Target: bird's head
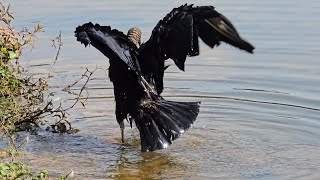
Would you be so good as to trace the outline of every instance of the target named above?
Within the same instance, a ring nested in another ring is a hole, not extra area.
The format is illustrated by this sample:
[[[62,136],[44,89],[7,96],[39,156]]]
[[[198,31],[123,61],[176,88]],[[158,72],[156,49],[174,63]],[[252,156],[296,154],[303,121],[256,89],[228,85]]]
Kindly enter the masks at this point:
[[[135,27],[134,27],[130,29],[129,28],[127,35],[130,41],[131,41],[135,44],[137,48],[139,48],[141,44],[141,34],[142,34],[139,28]]]

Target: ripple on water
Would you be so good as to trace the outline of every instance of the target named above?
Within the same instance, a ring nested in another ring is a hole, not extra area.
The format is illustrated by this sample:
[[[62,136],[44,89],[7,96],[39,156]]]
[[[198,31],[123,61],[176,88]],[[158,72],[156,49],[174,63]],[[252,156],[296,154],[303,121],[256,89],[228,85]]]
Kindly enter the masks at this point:
[[[228,179],[316,179],[320,177],[320,149],[319,94],[320,90],[319,61],[319,13],[320,1],[305,2],[296,0],[288,1],[262,1],[246,0],[242,1],[218,0],[213,5],[234,22],[241,35],[252,42],[257,48],[254,55],[246,54],[227,45],[222,45],[214,51],[201,44],[201,56],[187,60],[186,73],[179,72],[172,62],[165,76],[165,90],[164,95],[167,99],[178,100],[202,101],[199,117],[191,129],[168,149],[152,153],[141,153],[137,141],[137,132],[126,127],[126,137],[133,146],[123,146],[119,144],[120,131],[114,115],[114,106],[112,86],[103,70],[97,72],[88,86],[89,97],[85,108],[77,106],[70,111],[69,119],[73,126],[80,129],[80,133],[73,135],[54,135],[43,132],[30,136],[26,158],[34,169],[47,169],[55,175],[61,172],[75,171],[76,176],[89,179]],[[55,37],[61,28],[64,44],[57,63],[53,69],[55,77],[50,80],[50,89],[56,92],[54,98],[65,99],[67,104],[72,104],[76,98],[60,90],[81,77],[87,66],[91,71],[97,67],[107,69],[108,65],[107,59],[93,48],[85,48],[76,42],[73,33],[75,27],[88,21],[92,21],[110,25],[115,28],[125,31],[132,26],[142,26],[144,40],[148,38],[154,25],[173,7],[186,1],[144,1],[67,1],[59,3],[47,1],[32,0],[23,2],[11,1],[11,6],[15,11],[17,27],[28,25],[32,22],[39,22],[46,27],[45,32],[39,36],[38,45],[30,52],[26,52],[20,62],[30,66],[28,73],[39,75],[47,74],[56,52],[52,51],[49,39]],[[202,0],[199,4],[213,4],[208,0]],[[80,84],[73,89],[76,93],[81,88]]]

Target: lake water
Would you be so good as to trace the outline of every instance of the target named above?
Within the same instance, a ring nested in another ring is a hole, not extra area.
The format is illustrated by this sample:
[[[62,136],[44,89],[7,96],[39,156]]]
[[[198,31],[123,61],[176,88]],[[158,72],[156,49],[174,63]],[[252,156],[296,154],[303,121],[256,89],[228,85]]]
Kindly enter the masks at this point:
[[[165,76],[165,90],[163,95],[166,99],[175,100],[202,101],[199,116],[193,127],[172,145],[169,149],[148,153],[141,153],[140,148],[135,142],[138,137],[137,129],[126,128],[126,138],[130,139],[132,146],[123,146],[119,143],[120,131],[115,118],[112,86],[103,70],[97,70],[88,86],[89,97],[85,109],[79,105],[70,111],[69,120],[75,128],[81,129],[79,133],[72,135],[62,135],[52,134],[42,131],[37,135],[29,135],[30,142],[26,149],[26,159],[34,169],[47,169],[55,176],[62,172],[67,173],[73,170],[77,179],[320,179],[320,64],[319,60],[320,52],[320,1],[312,0],[307,1],[295,0],[288,1],[271,0],[267,1],[245,0],[241,1],[223,0],[197,0],[195,5],[213,5],[220,12],[230,19],[237,28],[242,37],[254,44],[256,48],[254,56],[224,44],[213,50],[201,44],[200,56],[187,59],[186,72],[181,72],[174,66],[170,66]],[[51,39],[57,36],[61,29],[63,44],[58,61],[53,69],[54,76],[50,81],[50,90],[56,93],[54,98],[60,99],[65,106],[72,104],[75,97],[60,90],[78,79],[87,67],[92,70],[96,67],[108,69],[108,60],[93,47],[87,48],[77,42],[73,34],[75,27],[89,21],[111,26],[125,32],[132,26],[141,27],[144,41],[148,39],[153,28],[172,8],[186,3],[180,0],[149,1],[145,0],[129,1],[70,0],[61,2],[52,1],[28,0],[10,2],[15,18],[15,27],[31,26],[36,23],[43,24],[45,32],[39,34],[34,49],[25,51],[21,61],[31,75],[45,75],[50,68],[55,56],[56,50],[51,47]],[[73,89],[79,92],[80,84]]]

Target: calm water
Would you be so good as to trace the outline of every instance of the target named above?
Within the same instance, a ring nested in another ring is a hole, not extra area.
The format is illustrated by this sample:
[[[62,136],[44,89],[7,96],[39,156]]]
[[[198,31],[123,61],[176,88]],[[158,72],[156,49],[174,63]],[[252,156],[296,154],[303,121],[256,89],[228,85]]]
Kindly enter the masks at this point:
[[[204,179],[320,179],[320,95],[320,31],[320,1],[313,0],[305,1],[297,0],[285,1],[273,0],[265,1],[245,0],[241,1],[223,0],[211,1],[197,1],[196,5],[213,5],[233,22],[242,36],[256,46],[255,54],[251,55],[224,44],[213,51],[202,44],[200,57],[188,58],[185,74],[172,65],[165,76],[165,87],[164,98],[176,100],[202,101],[200,114],[194,126],[168,149],[150,153],[141,153],[140,148],[136,143],[138,135],[136,130],[127,128],[126,136],[133,145],[124,147],[119,144],[120,131],[115,119],[112,85],[103,71],[98,69],[89,85],[89,99],[85,109],[79,106],[70,111],[69,119],[80,132],[74,135],[53,135],[42,131],[36,136],[29,136],[31,142],[27,148],[26,158],[35,169],[47,168],[54,175],[73,170],[79,179]],[[160,1],[156,2],[144,0],[132,1],[101,1],[71,0],[58,3],[54,1],[27,0],[22,2],[10,2],[16,18],[16,28],[39,23],[45,26],[45,32],[40,34],[34,49],[25,52],[22,60],[30,74],[41,75],[47,74],[56,52],[51,46],[50,38],[55,38],[62,29],[63,45],[59,59],[53,70],[56,75],[50,81],[50,90],[55,92],[54,98],[60,98],[66,105],[74,103],[73,96],[65,93],[60,90],[80,77],[87,67],[92,70],[96,67],[107,69],[109,61],[94,48],[85,48],[73,38],[73,32],[76,26],[89,21],[105,24],[126,32],[132,26],[142,27],[144,41],[148,39],[151,31],[157,22],[174,7],[185,3],[185,1]],[[79,90],[80,85],[74,89]]]

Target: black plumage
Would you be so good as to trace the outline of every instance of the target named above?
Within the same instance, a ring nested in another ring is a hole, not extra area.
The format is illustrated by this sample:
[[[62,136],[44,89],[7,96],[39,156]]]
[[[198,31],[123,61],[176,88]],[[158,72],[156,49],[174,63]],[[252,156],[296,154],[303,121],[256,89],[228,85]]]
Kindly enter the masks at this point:
[[[242,39],[235,28],[228,19],[215,10],[213,6],[206,6],[194,7],[188,4],[175,8],[162,19],[158,23],[152,32],[150,39],[140,47],[139,53],[142,59],[141,65],[143,74],[147,77],[151,76],[155,82],[158,92],[161,93],[163,89],[164,60],[172,59],[180,70],[185,70],[185,61],[187,56],[195,56],[199,55],[199,44],[198,40],[199,36],[203,42],[212,48],[219,45],[221,41],[222,41],[253,54],[254,47],[249,43]]]
[[[168,59],[172,59],[180,70],[184,70],[185,61],[187,56],[194,56],[199,55],[199,45],[198,38],[200,37],[206,44],[212,48],[219,45],[221,41],[225,42],[251,53],[253,52],[254,47],[240,37],[236,30],[229,20],[219,13],[211,6],[205,6],[195,7],[187,4],[174,9],[161,20],[159,22],[153,30],[150,39],[139,47],[140,39],[134,39],[142,34],[129,34],[128,36],[117,30],[113,29],[109,26],[101,26],[98,24],[87,23],[76,28],[75,35],[78,41],[86,45],[91,44],[109,58],[109,76],[114,86],[114,92],[116,104],[116,118],[123,132],[123,120],[126,119],[131,123],[134,121],[140,133],[142,151],[151,151],[159,149],[166,148],[186,130],[190,127],[195,120],[199,112],[199,106],[200,102],[178,102],[165,100],[161,95],[163,88],[163,77],[166,69],[165,62]]]

